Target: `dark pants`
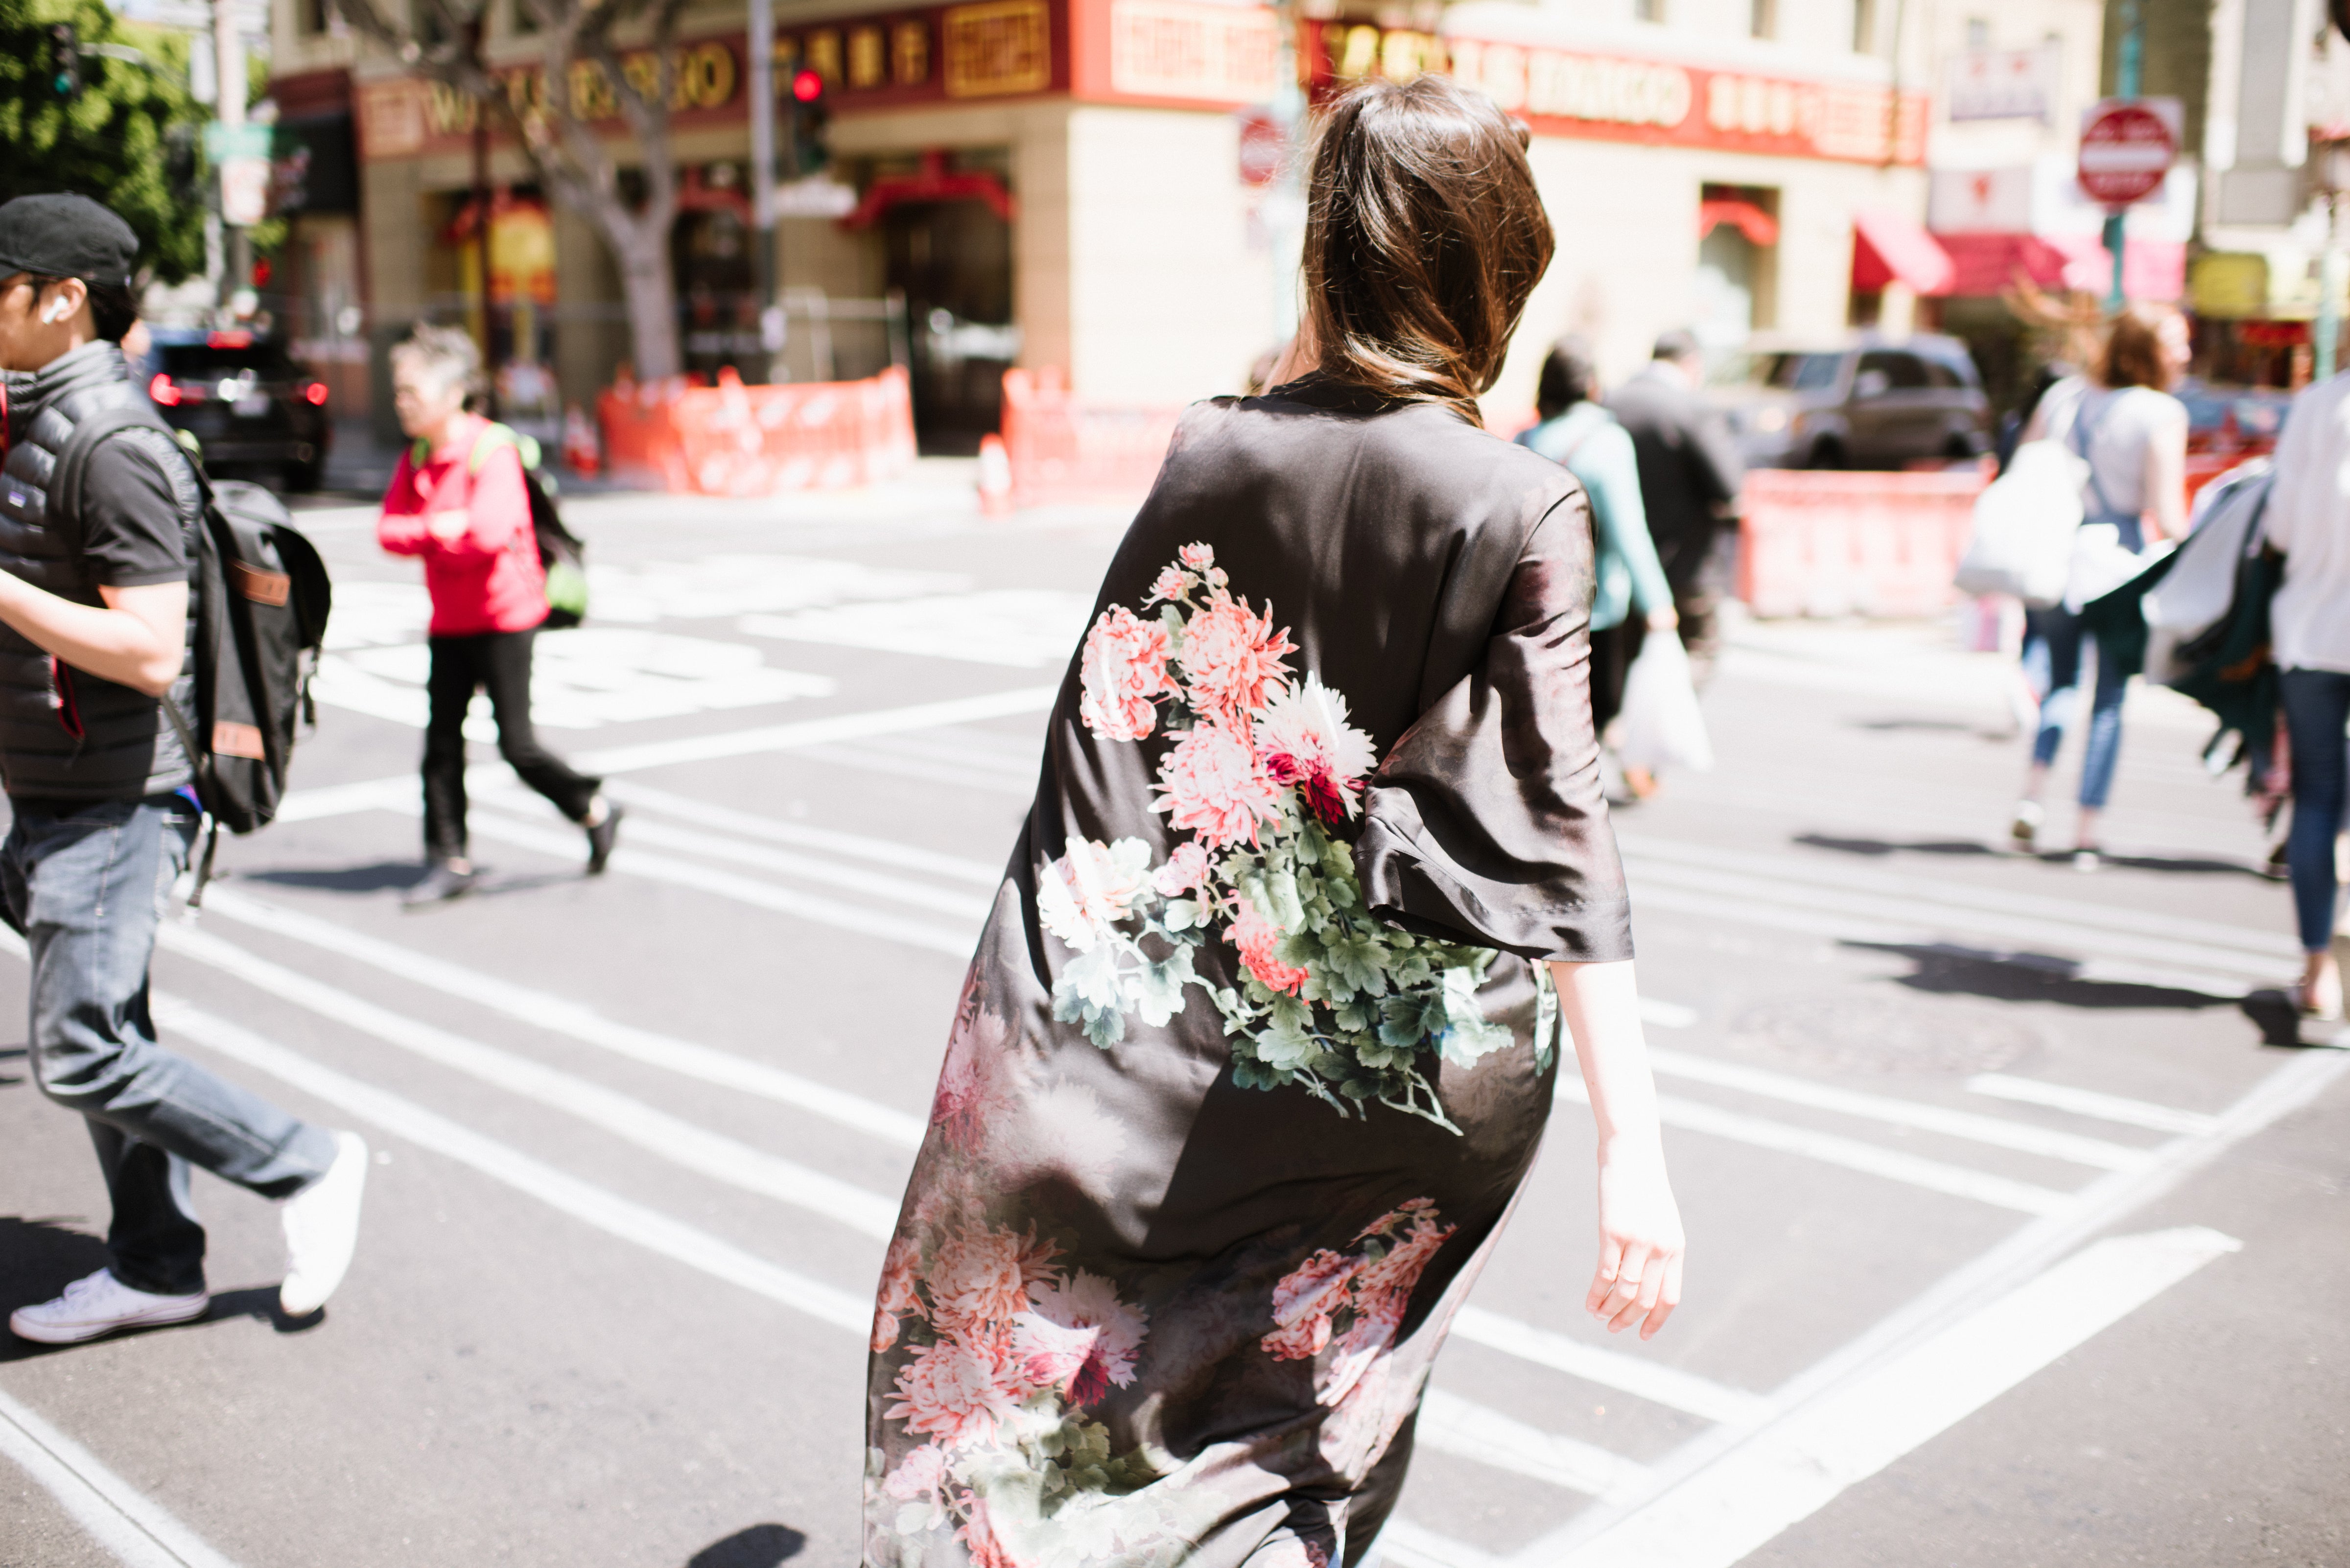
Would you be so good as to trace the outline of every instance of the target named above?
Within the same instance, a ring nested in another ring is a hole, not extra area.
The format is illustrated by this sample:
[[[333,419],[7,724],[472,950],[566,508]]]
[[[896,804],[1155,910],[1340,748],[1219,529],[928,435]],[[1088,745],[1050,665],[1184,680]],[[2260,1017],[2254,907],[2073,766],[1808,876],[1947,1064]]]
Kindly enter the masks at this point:
[[[577,774],[537,742],[529,709],[534,629],[430,639],[429,719],[423,761],[426,854],[436,861],[462,857],[467,854],[464,720],[475,691],[487,689],[497,725],[500,753],[524,781],[573,821],[583,821],[602,782]]]
[[[2287,846],[2287,857],[2302,946],[2310,953],[2326,950],[2335,931],[2339,899],[2334,841],[2345,826],[2345,794],[2350,792],[2350,780],[2345,780],[2345,725],[2350,725],[2350,673],[2289,668],[2281,676],[2282,701],[2289,731],[2293,813]]]
[[[1596,734],[1604,739],[1606,729],[1621,711],[1628,668],[1638,656],[1646,636],[1646,619],[1636,611],[1627,611],[1626,618],[1615,626],[1590,633],[1590,687]]]
[[[268,1199],[287,1198],[321,1177],[337,1154],[331,1136],[159,1045],[149,1006],[149,968],[163,903],[187,858],[198,826],[196,810],[176,795],[145,800],[49,805],[20,801],[0,857],[0,910],[27,941],[31,963],[29,1051],[37,1084],[47,1098],[86,1117],[112,1200],[109,1270],[127,1286],[161,1294],[192,1294],[204,1290],[205,1235],[189,1203],[189,1167],[200,1167]]]

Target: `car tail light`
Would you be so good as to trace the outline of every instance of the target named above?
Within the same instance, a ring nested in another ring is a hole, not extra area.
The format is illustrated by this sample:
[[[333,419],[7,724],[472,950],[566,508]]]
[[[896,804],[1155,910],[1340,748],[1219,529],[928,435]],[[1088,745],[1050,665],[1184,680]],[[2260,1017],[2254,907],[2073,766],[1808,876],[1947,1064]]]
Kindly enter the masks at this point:
[[[304,385],[301,393],[304,400],[314,406],[324,407],[328,400],[328,388],[322,382],[314,381]]]
[[[159,372],[151,379],[148,389],[151,400],[157,405],[166,407],[177,406],[182,400],[181,391],[167,373]]]

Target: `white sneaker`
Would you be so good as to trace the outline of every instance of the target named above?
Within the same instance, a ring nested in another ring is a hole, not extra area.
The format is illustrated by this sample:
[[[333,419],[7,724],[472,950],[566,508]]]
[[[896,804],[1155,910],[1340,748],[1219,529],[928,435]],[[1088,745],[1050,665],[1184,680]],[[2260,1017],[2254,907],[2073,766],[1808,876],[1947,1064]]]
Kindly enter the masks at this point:
[[[341,1282],[354,1252],[368,1160],[367,1146],[358,1134],[345,1130],[335,1135],[339,1152],[325,1176],[284,1203],[283,1226],[288,1250],[288,1268],[280,1291],[281,1308],[289,1318],[303,1318],[319,1310]]]
[[[21,1339],[46,1345],[67,1345],[85,1342],[121,1329],[185,1323],[203,1316],[209,1307],[209,1294],[165,1295],[138,1291],[120,1282],[106,1268],[69,1284],[57,1299],[16,1310],[8,1322],[12,1332]]]

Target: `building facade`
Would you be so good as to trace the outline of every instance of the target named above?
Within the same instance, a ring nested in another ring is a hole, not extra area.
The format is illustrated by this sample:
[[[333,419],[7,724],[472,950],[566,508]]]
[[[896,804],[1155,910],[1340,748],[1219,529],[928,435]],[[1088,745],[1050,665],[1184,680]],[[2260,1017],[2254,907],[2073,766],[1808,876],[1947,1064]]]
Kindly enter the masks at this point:
[[[804,379],[864,374],[894,358],[911,360],[925,444],[965,450],[992,421],[1004,365],[1059,369],[1088,403],[1159,408],[1234,389],[1294,317],[1297,203],[1266,109],[1290,61],[1314,96],[1360,78],[1448,69],[1528,121],[1534,163],[1561,242],[1492,405],[1498,419],[1527,407],[1541,351],[1563,331],[1589,337],[1612,375],[1629,371],[1662,328],[1688,326],[1723,347],[1754,331],[1829,336],[1850,320],[1856,213],[1924,217],[1931,51],[1911,0],[1610,0],[1354,9],[1355,0],[1305,0],[1294,11],[1201,0],[1010,0],[867,11],[781,1],[777,6],[777,81],[804,67],[827,83],[830,170],[786,187],[777,244],[784,345],[754,296],[745,24],[740,5],[690,6],[681,23],[671,135],[683,188],[672,246],[688,368]],[[382,348],[419,317],[469,321],[490,341],[511,401],[548,410],[591,400],[629,352],[618,269],[588,225],[540,192],[520,150],[476,130],[472,104],[356,43],[317,0],[274,0],[276,96],[318,125],[344,116],[356,161],[356,212],[296,214],[288,249],[297,337],[371,364],[380,402]],[[485,53],[518,94],[546,91],[513,0],[491,0]],[[573,80],[574,104],[608,112],[592,80]]]

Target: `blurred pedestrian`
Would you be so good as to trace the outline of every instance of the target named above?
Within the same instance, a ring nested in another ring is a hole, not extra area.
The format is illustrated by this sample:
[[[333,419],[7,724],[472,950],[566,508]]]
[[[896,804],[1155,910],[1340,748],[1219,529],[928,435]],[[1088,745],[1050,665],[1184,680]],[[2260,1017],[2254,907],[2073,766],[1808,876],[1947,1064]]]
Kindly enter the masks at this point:
[[[2266,541],[2284,555],[2283,577],[2270,604],[2272,659],[2278,667],[2287,735],[2293,815],[2286,856],[2305,966],[2296,997],[2301,1012],[2311,1020],[2339,1023],[2345,1014],[2336,849],[2350,794],[2345,766],[2345,732],[2350,732],[2350,372],[2304,389],[2294,400],[2274,454],[2274,482],[2263,522]]]
[[[1744,469],[1723,417],[1702,395],[1703,356],[1693,335],[1674,329],[1658,337],[1650,362],[1619,387],[1606,405],[1628,433],[1634,447],[1648,528],[1673,596],[1680,636],[1701,673],[1710,665],[1718,643],[1717,609],[1721,591],[1707,572],[1717,541],[1733,516]]]
[[[1597,1127],[1600,1256],[1584,1305],[1612,1328],[1657,1332],[1678,1301],[1683,1247],[1644,1054],[1623,876],[1598,784],[1584,679],[1594,561],[1583,491],[1559,468],[1483,433],[1476,411],[1554,244],[1518,127],[1483,98],[1432,75],[1354,86],[1326,107],[1312,156],[1304,253],[1307,324],[1287,376],[1263,396],[1193,404],[1111,566],[1072,682],[1051,718],[1036,798],[959,1003],[924,1144],[884,1263],[870,1345],[865,1562],[951,1567],[1105,1557],[1124,1564],[1340,1564],[1376,1540],[1405,1480],[1414,1415],[1452,1317],[1527,1179],[1564,1062],[1578,1058]]]
[[[1621,710],[1626,674],[1648,629],[1674,629],[1679,622],[1671,591],[1648,530],[1633,441],[1617,419],[1600,403],[1596,368],[1587,345],[1570,336],[1556,342],[1544,363],[1537,386],[1536,409],[1541,421],[1515,438],[1519,443],[1565,466],[1583,483],[1592,508],[1596,550],[1596,587],[1591,619],[1590,680],[1595,732],[1604,742],[1608,726]],[[1654,782],[1645,777],[1627,782],[1636,797],[1651,792]]]
[[[205,1233],[190,1203],[191,1166],[283,1203],[289,1262],[279,1300],[290,1316],[316,1312],[342,1281],[355,1246],[367,1161],[363,1140],[307,1123],[161,1046],[150,1011],[149,971],[161,910],[199,829],[192,768],[163,703],[194,712],[191,558],[203,508],[198,476],[132,377],[120,344],[135,322],[136,237],[119,215],[83,196],[25,196],[0,207],[0,366],[11,374],[0,531],[0,761],[14,821],[0,854],[0,911],[29,947],[29,1059],[43,1094],[85,1118],[112,1200],[107,1266],[9,1319],[16,1336],[43,1344],[79,1343],[116,1330],[191,1321],[206,1313]],[[102,411],[130,406],[147,416],[80,452],[74,429]],[[80,478],[68,495],[50,482],[69,450]]]
[[[2091,374],[2062,379],[2043,395],[2023,439],[2054,439],[2066,443],[2088,466],[2082,494],[2083,525],[2111,524],[2122,547],[2136,554],[2156,540],[2183,536],[2186,527],[2185,456],[2189,418],[2184,405],[2168,390],[2183,378],[2192,355],[2185,318],[2171,307],[2140,305],[2116,317]],[[2128,678],[2123,660],[2085,630],[2075,606],[2028,608],[2022,661],[2042,700],[2025,785],[2013,815],[2010,835],[2018,850],[2033,854],[2046,815],[2041,800],[2049,770],[2078,711],[2085,645],[2096,647],[2095,670],[2078,798],[2074,864],[2084,871],[2096,868],[2103,846],[2097,821],[2109,798],[2121,742],[2122,711]]]
[[[394,402],[403,431],[414,440],[390,483],[379,526],[380,543],[391,554],[421,556],[431,600],[429,715],[422,767],[427,875],[406,896],[411,905],[458,898],[472,888],[476,876],[468,854],[464,722],[475,691],[487,689],[498,731],[500,753],[522,779],[586,831],[590,876],[605,871],[623,812],[602,795],[599,781],[579,774],[537,742],[532,719],[530,691],[534,638],[550,610],[522,460],[513,441],[494,439],[491,421],[466,408],[483,381],[478,353],[470,336],[454,328],[421,325],[392,353]]]

